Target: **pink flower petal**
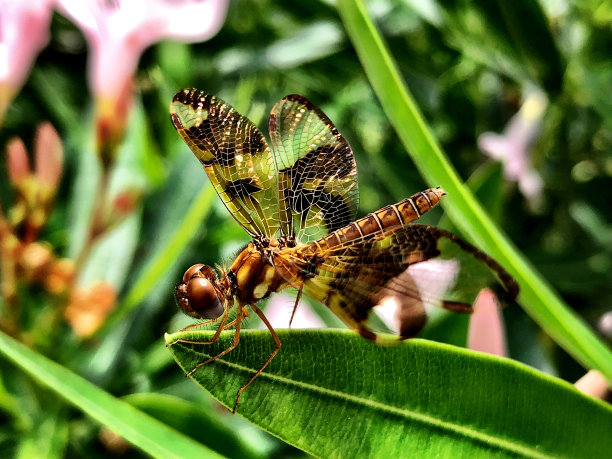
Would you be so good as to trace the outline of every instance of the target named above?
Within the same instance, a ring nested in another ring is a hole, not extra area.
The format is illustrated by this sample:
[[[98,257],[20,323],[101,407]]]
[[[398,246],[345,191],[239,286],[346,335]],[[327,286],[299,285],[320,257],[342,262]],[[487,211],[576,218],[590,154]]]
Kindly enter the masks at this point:
[[[518,182],[519,188],[527,198],[538,199],[543,186],[542,179],[532,165],[531,150],[540,133],[541,121],[548,104],[546,97],[540,93],[529,94],[520,110],[509,121],[501,135],[493,132],[482,133],[478,138],[478,147],[485,154],[494,159],[502,162],[504,174],[507,179]]]
[[[52,7],[52,0],[0,0],[0,120],[13,95],[18,92],[28,75],[33,62],[39,51],[47,45],[49,38],[49,25],[51,17]]]
[[[468,348],[478,351],[500,356],[507,356],[507,350],[503,318],[498,301],[493,292],[489,289],[484,289],[480,293],[474,305],[474,312],[471,316],[468,333]]]
[[[611,389],[605,377],[597,370],[591,370],[574,383],[574,386],[580,391],[593,397],[606,400],[605,399],[611,395]]]
[[[70,0],[57,0],[59,10],[74,21],[82,30],[89,44],[91,52],[89,70],[90,85],[93,92],[100,97],[112,97],[122,91],[135,72],[141,54],[148,46],[165,39],[175,39],[187,42],[198,42],[207,40],[217,33],[224,21],[227,10],[228,0],[132,0],[128,1]]]

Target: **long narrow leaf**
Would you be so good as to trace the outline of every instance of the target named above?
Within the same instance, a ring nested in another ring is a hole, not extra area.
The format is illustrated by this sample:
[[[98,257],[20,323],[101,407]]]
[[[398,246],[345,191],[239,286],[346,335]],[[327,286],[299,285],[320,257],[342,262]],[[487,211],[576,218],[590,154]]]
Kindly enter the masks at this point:
[[[517,362],[426,340],[412,339],[393,346],[379,346],[350,331],[328,330],[278,330],[282,345],[279,353],[266,369],[242,394],[237,413],[283,440],[319,457],[371,457],[384,458],[407,457],[573,457],[603,457],[612,449],[612,409],[609,405],[586,396],[564,381],[545,375]],[[276,346],[267,331],[242,330],[237,348],[214,361],[197,369],[191,377],[228,408],[233,408],[237,391],[260,367]],[[233,332],[227,330],[214,345],[176,343],[169,348],[185,372],[192,370],[196,364],[216,355],[233,342]],[[188,331],[165,336],[169,344],[180,338],[199,341],[209,340],[214,331]]]
[[[58,364],[46,358],[4,334],[0,332],[0,353],[9,359],[43,385],[53,390],[92,417],[147,453],[155,457],[171,458],[198,457],[222,457],[213,451],[161,423],[155,419],[139,411],[127,403],[121,401]]]
[[[612,382],[612,353],[592,332],[585,323],[568,308],[546,282],[521,255],[505,235],[501,232],[469,191],[462,183],[458,175],[434,139],[411,95],[403,82],[395,65],[379,33],[370,19],[362,2],[358,0],[339,0],[338,9],[351,40],[358,54],[367,75],[386,113],[417,167],[431,186],[442,185],[449,194],[443,202],[444,208],[456,226],[469,238],[499,261],[519,282],[521,289],[519,302],[531,317],[563,348],[586,367],[600,370]]]

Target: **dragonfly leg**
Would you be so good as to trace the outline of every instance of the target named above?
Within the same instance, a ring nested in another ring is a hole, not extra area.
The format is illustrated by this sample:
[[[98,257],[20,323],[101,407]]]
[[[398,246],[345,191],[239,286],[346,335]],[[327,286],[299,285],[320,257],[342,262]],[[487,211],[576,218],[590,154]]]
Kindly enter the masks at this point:
[[[201,322],[189,325],[180,330],[180,332],[184,332],[196,328],[209,325],[218,321],[224,316],[222,315],[217,318],[203,322]]]
[[[302,293],[303,286],[302,284],[299,288],[294,306],[292,312],[291,317],[289,323],[289,329],[291,326],[292,322],[294,318],[295,313],[297,309],[300,298]]]
[[[220,353],[215,356],[208,359],[204,361],[198,363],[191,371],[186,374],[186,378],[187,377],[191,376],[196,370],[202,366],[207,364],[221,357],[230,352],[238,345],[241,326],[242,321],[244,316],[243,315],[242,307],[239,307],[236,319],[231,324],[235,322],[236,326],[233,342],[230,346]],[[224,327],[222,324],[217,330],[217,331],[210,342],[195,342],[198,344],[212,344],[217,340],[220,333]]]
[[[276,345],[276,347],[266,361],[258,371],[251,377],[249,381],[245,384],[238,390],[233,412],[234,413],[236,412],[241,394],[263,371],[278,353],[281,347],[281,342],[273,327],[263,313],[258,307],[253,304],[250,305],[253,310],[261,319],[267,327],[272,335]]]
[[[177,343],[196,344],[206,345],[215,343],[217,340],[221,332],[236,322],[235,320],[226,325],[225,324],[230,311],[230,309],[226,309],[221,317],[221,322],[215,333],[210,341],[195,341],[193,340],[179,339],[168,346],[171,346]],[[181,332],[194,328],[198,326],[205,325],[213,321],[209,321],[204,323],[195,324],[195,326],[188,326],[181,330]],[[219,318],[212,320],[215,321],[219,320]]]

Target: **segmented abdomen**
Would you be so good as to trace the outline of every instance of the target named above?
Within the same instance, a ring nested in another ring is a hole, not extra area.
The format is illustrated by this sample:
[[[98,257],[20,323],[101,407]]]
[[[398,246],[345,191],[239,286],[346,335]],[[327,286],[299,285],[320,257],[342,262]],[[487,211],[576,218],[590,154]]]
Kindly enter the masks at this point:
[[[338,245],[354,239],[360,238],[384,229],[396,226],[403,226],[417,219],[422,215],[437,205],[446,194],[441,187],[436,187],[415,194],[395,204],[386,206],[350,224],[343,227],[316,242],[320,249],[324,249]]]

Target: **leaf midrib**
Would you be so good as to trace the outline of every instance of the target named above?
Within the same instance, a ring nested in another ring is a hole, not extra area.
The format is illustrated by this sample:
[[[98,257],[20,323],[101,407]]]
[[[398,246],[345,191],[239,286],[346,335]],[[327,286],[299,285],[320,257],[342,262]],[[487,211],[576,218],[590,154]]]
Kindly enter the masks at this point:
[[[398,408],[387,404],[350,394],[300,381],[264,371],[258,378],[266,379],[307,390],[312,392],[324,394],[333,398],[344,399],[353,403],[383,412],[390,413],[427,425],[431,425],[441,429],[461,435],[488,446],[496,445],[499,449],[535,458],[550,458],[551,456],[540,452],[535,449],[503,439],[499,437],[486,434],[474,429],[411,410]],[[223,364],[230,368],[249,374],[254,374],[258,369],[246,366],[220,358],[211,363],[218,364]],[[201,354],[187,347],[183,348],[197,355]]]

